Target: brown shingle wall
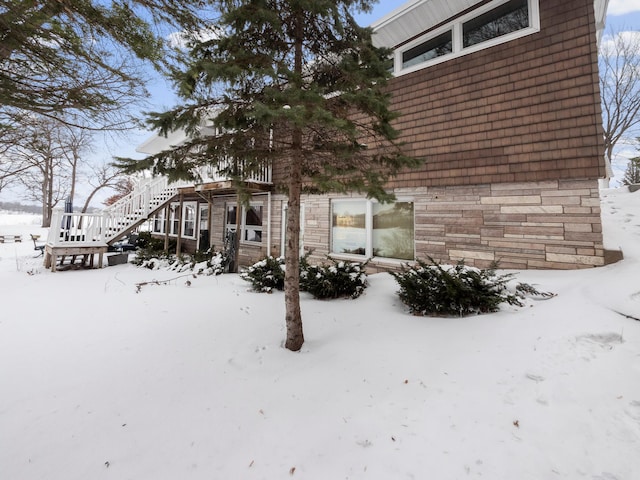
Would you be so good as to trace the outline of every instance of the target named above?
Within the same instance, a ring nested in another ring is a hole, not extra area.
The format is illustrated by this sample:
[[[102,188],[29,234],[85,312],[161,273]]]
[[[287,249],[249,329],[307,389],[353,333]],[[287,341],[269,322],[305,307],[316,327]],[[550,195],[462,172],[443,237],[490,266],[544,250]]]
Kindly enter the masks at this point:
[[[425,168],[400,174],[390,186],[474,185],[484,183],[538,181],[550,179],[597,178],[604,175],[601,119],[600,114],[593,4],[592,0],[572,0],[563,2],[540,0],[541,32],[392,79],[390,86],[394,95],[392,108],[403,113],[396,126],[413,155],[426,159]]]

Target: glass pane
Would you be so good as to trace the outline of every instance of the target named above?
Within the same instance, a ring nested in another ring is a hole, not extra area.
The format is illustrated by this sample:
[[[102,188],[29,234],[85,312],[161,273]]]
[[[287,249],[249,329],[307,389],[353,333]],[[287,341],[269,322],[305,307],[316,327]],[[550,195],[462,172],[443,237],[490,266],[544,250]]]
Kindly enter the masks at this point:
[[[257,242],[261,242],[262,240],[262,231],[260,230],[248,228],[245,231],[244,241]]]
[[[195,219],[195,207],[191,205],[186,205],[185,208],[185,220],[188,221],[194,221]]]
[[[251,206],[246,212],[245,225],[249,225],[260,226],[262,225],[262,220],[263,206]]]
[[[414,209],[413,202],[397,202],[393,204],[373,204],[373,255],[381,257],[409,260],[414,260]]]
[[[201,207],[200,212],[200,217],[199,228],[201,231],[204,230],[208,230],[209,212],[209,211],[208,207]]]
[[[227,219],[226,223],[229,225],[236,225],[236,216],[237,208],[234,204],[233,206],[227,206]]]
[[[503,35],[529,27],[528,0],[512,0],[490,11],[463,24],[463,46],[468,47]]]
[[[449,31],[445,33],[403,52],[403,63],[402,68],[406,68],[452,52],[452,32]]]
[[[333,201],[332,206],[332,252],[365,255],[366,253],[366,201],[355,202],[349,201]]]

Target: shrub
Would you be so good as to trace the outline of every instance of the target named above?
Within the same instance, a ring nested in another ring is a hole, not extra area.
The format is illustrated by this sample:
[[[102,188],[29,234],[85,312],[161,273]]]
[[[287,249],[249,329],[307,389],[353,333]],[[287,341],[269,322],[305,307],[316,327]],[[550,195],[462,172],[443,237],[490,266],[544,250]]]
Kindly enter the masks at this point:
[[[274,289],[279,290],[283,290],[285,273],[284,268],[284,257],[277,257],[269,256],[264,259],[256,263],[240,272],[240,277],[245,280],[251,283],[254,291],[265,292],[271,293]]]
[[[136,242],[136,246],[142,249],[146,249],[152,251],[160,252],[164,251],[164,239],[157,238],[152,236],[151,232],[143,231],[138,234],[138,237]],[[169,251],[175,252],[175,248],[177,244],[177,240],[174,238],[169,239]]]
[[[308,254],[300,258],[300,290],[310,292],[314,297],[319,299],[345,297],[357,298],[363,292],[367,285],[365,269],[365,264],[348,262],[333,262],[334,265],[310,266],[308,262]],[[275,257],[269,256],[244,270],[240,274],[241,278],[251,283],[253,290],[270,293],[274,290],[284,290],[285,266],[283,257]]]
[[[138,266],[142,266],[151,269],[155,269],[160,262],[171,263],[175,261],[175,255],[161,250],[159,251],[153,248],[141,248],[136,251],[135,256],[131,263]]]
[[[229,263],[229,258],[226,252],[221,252],[215,251],[211,248],[206,251],[197,251],[190,259],[191,268],[196,274],[217,275],[224,273]]]
[[[367,276],[365,272],[365,268],[366,264],[355,262],[333,261],[332,265],[311,266],[307,265],[305,269],[301,271],[300,280],[300,289],[309,292],[314,298],[321,299],[344,297],[356,298],[362,294],[367,285]]]
[[[498,311],[501,303],[506,303],[510,305],[523,306],[522,301],[526,294],[551,298],[552,294],[538,291],[529,284],[518,284],[513,292],[508,289],[508,283],[513,280],[514,274],[497,275],[494,268],[480,269],[466,266],[461,262],[454,266],[437,264],[433,259],[429,258],[431,265],[418,259],[416,267],[405,266],[400,273],[391,273],[400,286],[399,297],[408,307],[411,313],[418,315],[464,316]]]
[[[168,270],[180,272],[191,271],[195,274],[210,275],[218,275],[224,273],[228,264],[228,256],[223,252],[217,252],[211,249],[205,252],[197,252],[193,255],[183,254],[177,257],[173,254],[169,254],[163,251],[160,252],[144,248],[138,251],[132,263],[136,265],[151,269],[157,269],[164,268]]]

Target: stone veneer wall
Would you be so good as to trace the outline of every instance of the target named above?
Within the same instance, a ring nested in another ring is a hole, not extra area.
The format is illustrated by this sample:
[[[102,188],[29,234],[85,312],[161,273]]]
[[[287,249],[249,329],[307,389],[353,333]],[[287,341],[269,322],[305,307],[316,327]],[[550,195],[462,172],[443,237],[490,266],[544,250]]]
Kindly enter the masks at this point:
[[[396,197],[414,200],[416,257],[423,259],[428,255],[441,262],[455,262],[463,259],[467,265],[486,267],[496,260],[501,268],[533,269],[538,268],[567,269],[583,268],[605,265],[600,212],[600,201],[597,180],[556,180],[552,181],[517,183],[501,183],[471,186],[426,187],[395,189]],[[330,198],[345,198],[338,196],[309,196],[304,199],[305,217],[304,248],[313,250],[312,261],[322,262],[330,252]],[[374,260],[370,264],[373,270],[397,268],[401,262],[384,259]]]

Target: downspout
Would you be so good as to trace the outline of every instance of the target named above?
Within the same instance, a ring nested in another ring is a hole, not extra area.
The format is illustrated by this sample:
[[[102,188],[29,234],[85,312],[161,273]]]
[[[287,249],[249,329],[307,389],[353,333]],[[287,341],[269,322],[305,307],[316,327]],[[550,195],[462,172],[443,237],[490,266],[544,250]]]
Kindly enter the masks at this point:
[[[267,221],[268,225],[267,232],[267,256],[271,256],[271,227],[272,229],[271,220],[271,192],[266,193],[268,197],[267,214]]]

